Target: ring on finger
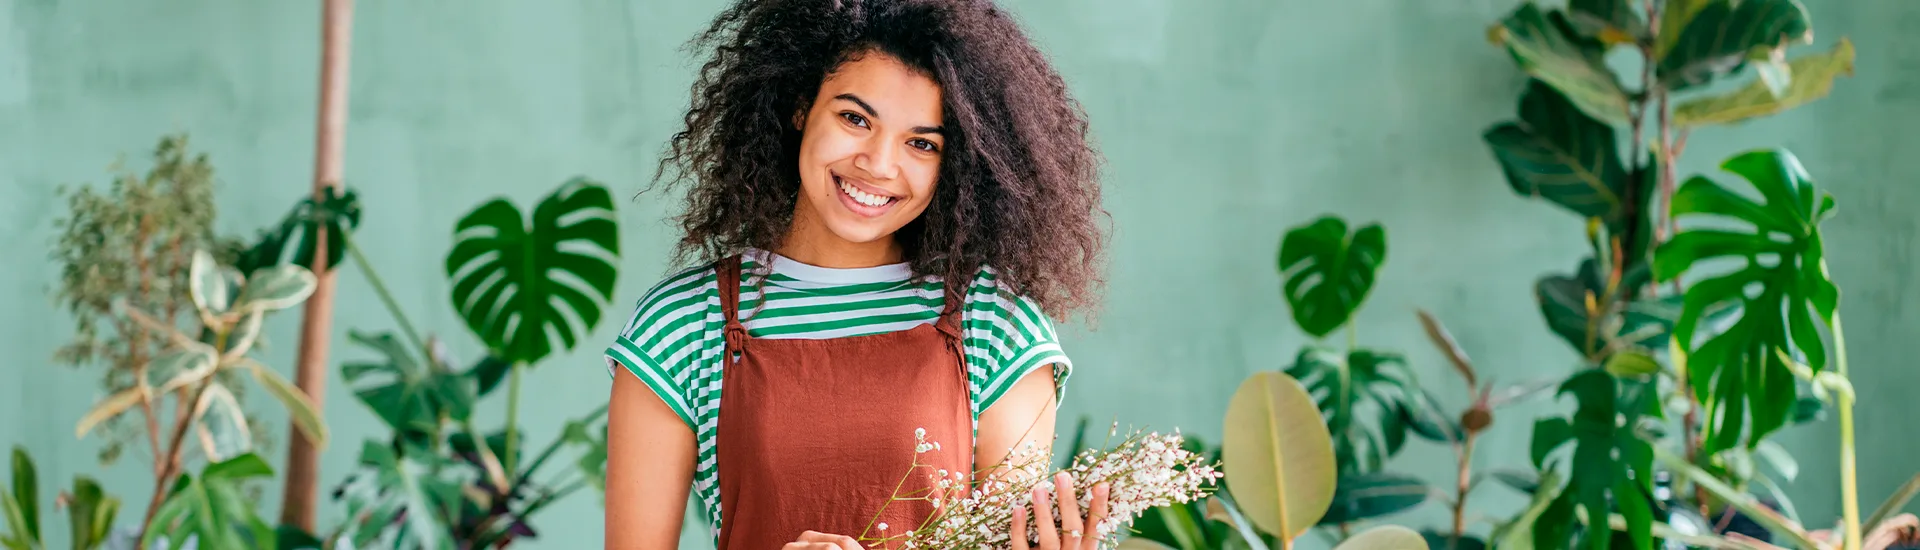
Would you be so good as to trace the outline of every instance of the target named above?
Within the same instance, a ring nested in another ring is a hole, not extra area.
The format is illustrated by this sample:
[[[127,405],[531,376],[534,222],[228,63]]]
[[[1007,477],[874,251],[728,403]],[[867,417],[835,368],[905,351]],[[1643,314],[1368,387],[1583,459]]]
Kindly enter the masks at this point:
[[[1070,530],[1066,531],[1067,536],[1074,538],[1082,538],[1083,536],[1082,531],[1075,529],[1077,530]]]

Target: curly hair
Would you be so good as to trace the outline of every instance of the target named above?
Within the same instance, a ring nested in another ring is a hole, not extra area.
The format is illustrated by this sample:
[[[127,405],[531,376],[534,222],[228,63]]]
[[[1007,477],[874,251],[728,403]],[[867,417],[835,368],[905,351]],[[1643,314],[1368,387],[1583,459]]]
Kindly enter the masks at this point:
[[[1064,316],[1091,309],[1102,281],[1104,234],[1094,220],[1103,213],[1097,175],[1098,155],[1090,139],[1085,115],[1059,76],[1010,16],[987,0],[741,0],[717,15],[710,27],[688,43],[695,51],[712,51],[695,80],[683,128],[672,137],[655,179],[692,184],[685,197],[676,260],[709,262],[750,248],[774,250],[790,227],[800,185],[797,157],[801,136],[792,118],[809,107],[823,82],[838,66],[870,52],[884,52],[933,80],[941,88],[948,139],[931,204],[922,215],[895,234],[916,277],[938,276],[947,281],[967,280],[988,265],[999,286],[1034,301],[1049,315]]]

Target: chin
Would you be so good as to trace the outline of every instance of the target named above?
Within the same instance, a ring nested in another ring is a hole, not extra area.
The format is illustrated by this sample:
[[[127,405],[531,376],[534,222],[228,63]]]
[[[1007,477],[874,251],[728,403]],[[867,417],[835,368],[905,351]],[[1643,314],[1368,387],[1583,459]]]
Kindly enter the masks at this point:
[[[833,234],[849,243],[860,244],[870,243],[882,240],[892,235],[895,232],[881,225],[845,219],[836,219],[828,222],[828,228]]]

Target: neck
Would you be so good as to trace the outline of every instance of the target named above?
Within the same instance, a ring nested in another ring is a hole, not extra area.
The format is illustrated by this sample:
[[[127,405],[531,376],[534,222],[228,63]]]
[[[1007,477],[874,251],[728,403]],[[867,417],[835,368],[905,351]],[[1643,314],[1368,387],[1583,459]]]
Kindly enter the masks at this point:
[[[864,268],[898,263],[904,260],[904,250],[892,235],[869,242],[852,242],[840,237],[806,213],[806,205],[801,205],[787,234],[774,251],[780,255],[808,265],[829,268]]]

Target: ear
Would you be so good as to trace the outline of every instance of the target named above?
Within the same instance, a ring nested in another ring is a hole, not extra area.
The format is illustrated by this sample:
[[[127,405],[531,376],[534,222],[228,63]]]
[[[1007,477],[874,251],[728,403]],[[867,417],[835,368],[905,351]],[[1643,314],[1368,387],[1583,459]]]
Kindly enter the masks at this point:
[[[807,117],[807,110],[804,106],[801,108],[796,110],[792,119],[793,126],[796,131],[804,131]]]

